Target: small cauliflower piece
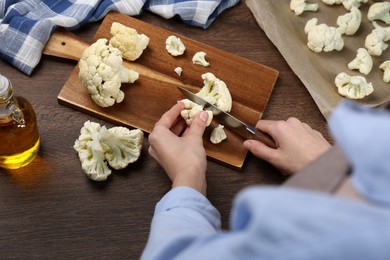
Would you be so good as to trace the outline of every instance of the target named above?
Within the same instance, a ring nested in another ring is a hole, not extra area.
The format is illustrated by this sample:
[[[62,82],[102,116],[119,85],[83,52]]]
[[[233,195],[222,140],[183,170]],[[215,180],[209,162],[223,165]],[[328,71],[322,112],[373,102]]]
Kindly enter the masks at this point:
[[[317,25],[318,19],[316,18],[311,18],[306,24],[304,29],[306,34],[308,34],[308,38],[307,47],[314,52],[319,52],[323,51],[327,52],[335,50],[340,51],[344,46],[344,41],[341,33],[339,29],[334,27],[329,26],[325,24],[321,24]]]
[[[113,22],[111,28],[110,32],[112,37],[109,44],[114,47],[119,49],[122,53],[123,58],[130,61],[133,61],[139,58],[148,45],[149,43],[149,37],[143,34],[138,34],[138,32],[134,29],[117,22]]]
[[[365,78],[361,76],[351,76],[343,72],[339,74],[338,74],[335,79],[335,83],[338,89],[338,93],[341,95],[351,99],[361,99],[371,94],[374,90],[372,84],[367,82]]]
[[[362,15],[360,10],[356,7],[353,6],[350,12],[340,16],[337,19],[337,24],[339,27],[342,34],[350,35],[354,35],[360,27],[362,19]]]
[[[186,48],[184,44],[181,40],[181,39],[173,35],[172,35],[167,38],[165,43],[166,45],[166,50],[173,56],[179,56],[185,53]]]
[[[365,42],[365,46],[368,51],[371,55],[377,56],[381,56],[383,51],[387,49],[389,45],[385,42],[390,40],[390,27],[385,28],[379,25],[375,22],[373,22],[374,28],[370,34],[366,36]]]
[[[86,121],[80,131],[80,135],[76,141],[75,140],[74,148],[77,152],[82,165],[82,172],[90,179],[96,181],[104,181],[112,172],[108,165],[117,170],[125,168],[131,163],[137,161],[140,156],[144,134],[140,129],[130,130],[124,127],[113,127],[109,129],[97,123],[89,121]]]
[[[306,0],[291,0],[290,3],[290,8],[293,12],[294,10],[295,15],[299,16],[300,15],[304,12],[307,11],[314,11],[314,12],[318,10],[318,4],[311,4],[306,2]]]
[[[213,144],[217,144],[222,142],[223,140],[227,139],[227,136],[224,130],[224,126],[220,124],[218,126],[213,129],[211,133],[210,140]]]
[[[370,6],[367,16],[370,21],[380,20],[381,21],[389,25],[390,25],[390,2],[377,2],[379,3],[375,3]]]
[[[181,76],[182,72],[183,71],[181,67],[176,67],[174,70],[177,75]]]
[[[350,11],[352,8],[353,7],[359,8],[361,5],[362,4],[366,3],[369,1],[367,0],[342,0],[342,3],[345,9]]]
[[[343,0],[322,0],[322,2],[328,5],[334,5],[341,4]]]
[[[230,112],[232,105],[232,98],[229,90],[226,84],[221,80],[217,78],[214,74],[208,72],[202,75],[202,79],[204,80],[204,85],[200,91],[196,95],[202,98],[225,112]]]
[[[106,45],[107,39],[103,38],[98,40],[83,51],[79,64],[79,78],[82,84],[89,92],[93,101],[98,105],[102,107],[107,107],[112,106],[115,102],[118,103],[122,102],[124,98],[124,94],[120,89],[122,83],[133,83],[138,79],[139,73],[123,66],[122,61],[123,63],[120,50],[111,46]]]
[[[181,111],[181,115],[185,121],[186,121],[187,125],[191,125],[192,122],[196,115],[202,111],[203,111],[203,107],[195,103],[188,99],[184,99],[179,102],[183,102],[185,105],[185,109]],[[206,124],[206,126],[209,126],[210,125],[213,118],[213,113],[210,111],[206,111],[208,114],[208,120]]]
[[[206,67],[210,66],[209,65],[209,62],[205,59],[206,53],[201,51],[202,52],[199,52],[195,53],[192,59],[193,64],[200,65]]]
[[[348,68],[352,70],[357,69],[361,73],[368,75],[372,69],[373,65],[373,61],[371,56],[365,48],[360,48],[357,50],[357,54],[356,58],[349,63],[348,64]]]
[[[390,81],[390,60],[388,60],[384,62],[378,67],[384,71],[383,77],[383,81],[386,83],[389,83]]]

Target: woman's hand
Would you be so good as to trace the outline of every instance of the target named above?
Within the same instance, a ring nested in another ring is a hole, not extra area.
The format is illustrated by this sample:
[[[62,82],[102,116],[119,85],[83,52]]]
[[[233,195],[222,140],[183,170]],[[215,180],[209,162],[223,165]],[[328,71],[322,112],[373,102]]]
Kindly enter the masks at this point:
[[[202,136],[205,129],[208,115],[205,111],[198,114],[191,124],[191,126],[187,126],[184,120],[181,118],[180,113],[185,107],[182,102],[179,102],[166,112],[156,124],[149,136],[149,154],[158,161],[158,162],[165,170],[167,174],[172,181],[172,187],[181,186],[189,186],[199,191],[204,194],[206,193],[206,173],[207,163],[205,150],[203,146],[203,141]]]
[[[322,135],[319,131],[314,130],[308,125],[295,118],[290,118],[286,121],[279,121],[261,120],[256,124],[256,128],[269,134],[273,138],[277,145],[277,149],[273,149],[258,141],[254,140],[246,140],[243,145],[256,156],[271,163],[283,173],[286,174],[292,174],[297,172],[304,168],[308,164],[330,148],[331,146]]]

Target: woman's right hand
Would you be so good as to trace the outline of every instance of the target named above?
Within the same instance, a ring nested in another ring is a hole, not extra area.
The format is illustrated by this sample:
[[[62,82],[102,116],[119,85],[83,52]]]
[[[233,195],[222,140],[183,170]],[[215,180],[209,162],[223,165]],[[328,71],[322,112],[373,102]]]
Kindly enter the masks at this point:
[[[332,146],[326,140],[321,133],[313,129],[308,125],[295,118],[289,118],[288,120],[284,121],[261,120],[256,124],[256,128],[269,134],[274,140],[277,146],[276,150],[267,146],[259,141],[253,140],[246,140],[243,145],[257,157],[267,161],[273,165],[283,173],[289,175],[297,172],[303,169],[305,166],[318,157]]]

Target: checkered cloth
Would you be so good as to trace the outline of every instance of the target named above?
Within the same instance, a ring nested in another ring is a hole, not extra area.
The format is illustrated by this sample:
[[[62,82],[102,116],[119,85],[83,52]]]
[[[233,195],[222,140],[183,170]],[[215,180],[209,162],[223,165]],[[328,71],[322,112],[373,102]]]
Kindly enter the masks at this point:
[[[29,76],[41,59],[42,51],[52,32],[58,27],[62,27],[72,30],[80,27],[87,23],[97,21],[101,19],[110,11],[116,11],[131,16],[140,14],[144,10],[152,12],[168,19],[176,16],[180,18],[184,23],[206,29],[216,18],[222,11],[237,4],[240,0],[24,0],[20,1],[10,0],[0,0],[0,58],[10,63]]]

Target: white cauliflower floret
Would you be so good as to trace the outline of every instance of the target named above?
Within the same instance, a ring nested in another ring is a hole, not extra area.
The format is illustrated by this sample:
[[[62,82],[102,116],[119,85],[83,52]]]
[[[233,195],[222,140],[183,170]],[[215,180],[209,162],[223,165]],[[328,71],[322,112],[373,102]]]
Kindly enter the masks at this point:
[[[390,27],[387,28],[379,26],[376,22],[373,22],[374,27],[375,27],[370,34],[366,36],[365,42],[365,46],[370,54],[376,56],[380,56],[384,50],[388,49],[388,44],[384,43],[390,40]]]
[[[383,77],[383,81],[386,83],[389,83],[390,81],[390,60],[388,60],[384,62],[378,67],[384,71]]]
[[[125,68],[122,64],[123,61],[119,49],[106,45],[107,39],[101,38],[84,50],[79,63],[79,78],[82,84],[89,92],[93,101],[98,105],[102,107],[112,106],[115,102],[119,103],[123,101],[124,97],[124,93],[120,89],[122,83],[132,83],[139,78],[139,74],[132,70]]]
[[[328,5],[331,5],[340,4],[344,1],[342,0],[322,0],[322,2]]]
[[[342,3],[345,9],[350,10],[351,10],[353,6],[357,8],[359,8],[360,7],[362,3],[366,3],[369,1],[367,0],[342,0]]]
[[[184,99],[179,102],[183,102],[185,105],[185,109],[181,111],[181,115],[185,121],[186,121],[187,125],[191,125],[192,122],[196,115],[202,111],[203,111],[203,107],[193,102],[188,99]],[[209,126],[210,125],[213,118],[213,113],[210,111],[206,111],[208,114],[208,120],[206,124],[206,126]]]
[[[318,9],[318,4],[311,4],[306,2],[306,0],[291,0],[290,3],[290,8],[297,16],[302,14],[303,12],[308,11],[317,11]]]
[[[195,53],[192,59],[193,64],[195,64],[200,65],[205,67],[209,66],[209,62],[205,59],[206,53],[201,51],[202,52],[199,52]]]
[[[213,129],[211,133],[210,140],[213,144],[217,144],[222,142],[223,140],[227,139],[227,136],[224,130],[224,126],[219,124],[216,128]]]
[[[340,16],[337,19],[337,23],[339,27],[342,34],[350,35],[354,35],[357,31],[361,25],[362,17],[361,11],[357,8],[353,6],[350,12]]]
[[[111,34],[110,45],[119,49],[122,53],[123,58],[130,61],[133,61],[139,58],[148,45],[149,43],[149,37],[143,34],[138,34],[138,32],[134,29],[117,22],[113,22],[111,28],[110,32]]]
[[[172,35],[167,38],[165,43],[166,45],[166,50],[173,56],[177,56],[181,55],[185,52],[186,48],[184,44],[181,40],[181,39],[173,35]]]
[[[176,67],[174,70],[177,75],[181,76],[182,72],[183,71],[181,67]]]
[[[227,86],[223,81],[219,79],[212,73],[209,72],[202,75],[202,79],[204,80],[204,85],[200,91],[196,95],[202,98],[225,112],[230,112],[232,105],[232,98],[229,90]]]
[[[348,68],[352,70],[356,69],[360,72],[366,75],[368,75],[370,72],[373,66],[373,61],[371,56],[365,48],[360,48],[357,50],[357,54],[356,58],[349,63],[348,64]]]
[[[385,23],[390,25],[390,2],[377,2],[379,3],[375,3],[370,6],[367,16],[370,21],[379,20],[384,22]]]
[[[337,28],[329,26],[325,24],[321,24],[317,25],[318,19],[316,18],[311,18],[306,24],[304,29],[306,34],[308,34],[308,41],[307,45],[309,49],[315,52],[319,52],[323,51],[327,52],[335,50],[340,51],[344,46],[344,41],[341,32]]]
[[[338,74],[335,79],[335,83],[338,89],[338,93],[341,95],[351,99],[361,99],[371,94],[374,90],[372,84],[367,82],[365,78],[361,76],[351,76],[343,72],[339,74]]]
[[[79,138],[75,141],[74,148],[78,153],[79,158],[82,164],[82,170],[87,177],[95,181],[104,181],[112,173],[107,163],[114,169],[122,169],[128,166],[128,164],[135,162],[140,157],[144,133],[139,129],[130,130],[124,127],[113,127],[109,129],[97,123],[89,121],[86,121],[80,132]]]

